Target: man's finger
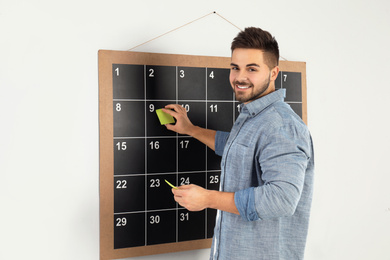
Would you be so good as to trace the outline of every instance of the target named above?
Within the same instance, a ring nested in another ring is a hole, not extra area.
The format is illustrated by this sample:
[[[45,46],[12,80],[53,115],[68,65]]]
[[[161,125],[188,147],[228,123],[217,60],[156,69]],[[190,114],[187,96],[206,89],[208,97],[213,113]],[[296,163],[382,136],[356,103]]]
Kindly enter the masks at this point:
[[[181,105],[175,104],[168,104],[170,105],[166,105],[165,108],[166,109],[172,109],[176,111],[176,112],[181,111],[179,110],[183,107]]]
[[[188,184],[190,185],[183,185],[178,187],[179,191],[180,190],[190,189],[193,185],[194,186],[193,184]]]
[[[174,117],[176,116],[174,115],[178,114],[170,109],[162,108],[161,110],[165,113],[170,115]]]
[[[165,108],[169,109],[173,109],[176,112],[182,114],[187,114],[187,112],[185,108],[181,105],[177,104],[168,104],[170,105],[166,105]]]
[[[180,189],[182,187],[177,187],[178,189],[172,189],[172,192],[174,195],[175,196],[181,197],[183,193],[183,190]]]

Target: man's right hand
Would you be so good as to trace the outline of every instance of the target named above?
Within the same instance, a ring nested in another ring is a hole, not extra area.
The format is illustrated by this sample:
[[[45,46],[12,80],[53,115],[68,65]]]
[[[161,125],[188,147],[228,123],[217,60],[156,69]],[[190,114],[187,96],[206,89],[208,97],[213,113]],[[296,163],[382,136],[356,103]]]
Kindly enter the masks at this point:
[[[165,125],[167,129],[176,132],[180,134],[189,135],[195,138],[208,146],[210,149],[215,150],[215,141],[216,131],[214,130],[202,128],[194,125],[192,123],[188,118],[186,110],[181,105],[175,104],[172,104],[165,106],[164,112],[172,116],[176,119],[176,124],[167,124]]]
[[[176,124],[167,124],[165,125],[167,129],[178,133],[192,136],[192,133],[195,127],[189,119],[186,110],[181,105],[175,104],[170,104],[165,106],[165,109],[162,109],[162,111],[172,116],[176,119]]]

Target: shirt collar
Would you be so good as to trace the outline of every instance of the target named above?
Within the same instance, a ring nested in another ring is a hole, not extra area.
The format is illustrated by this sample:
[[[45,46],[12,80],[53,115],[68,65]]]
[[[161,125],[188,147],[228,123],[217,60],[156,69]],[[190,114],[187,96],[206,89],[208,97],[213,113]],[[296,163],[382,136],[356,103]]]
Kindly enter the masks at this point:
[[[278,90],[273,92],[269,94],[251,102],[245,105],[246,104],[241,104],[241,111],[243,111],[248,110],[249,116],[253,117],[254,116],[255,116],[267,107],[272,104],[285,98],[286,90],[284,89],[280,89]]]

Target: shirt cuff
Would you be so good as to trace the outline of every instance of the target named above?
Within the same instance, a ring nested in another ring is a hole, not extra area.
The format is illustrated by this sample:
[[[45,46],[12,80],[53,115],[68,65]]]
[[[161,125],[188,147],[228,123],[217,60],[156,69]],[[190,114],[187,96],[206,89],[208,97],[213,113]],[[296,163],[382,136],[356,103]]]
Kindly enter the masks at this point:
[[[256,211],[255,205],[254,188],[255,187],[251,187],[251,188],[246,189],[235,192],[234,198],[235,204],[241,216],[244,220],[250,221],[254,221],[259,219],[259,217]]]

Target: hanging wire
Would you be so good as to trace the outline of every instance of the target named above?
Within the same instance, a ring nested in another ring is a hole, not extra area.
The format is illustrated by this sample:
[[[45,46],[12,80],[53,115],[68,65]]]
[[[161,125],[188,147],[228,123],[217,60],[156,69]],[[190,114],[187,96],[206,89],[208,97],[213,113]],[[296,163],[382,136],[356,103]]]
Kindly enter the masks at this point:
[[[136,48],[146,44],[157,39],[170,33],[180,29],[186,26],[204,18],[210,15],[215,14],[219,16],[221,18],[229,23],[236,28],[241,31],[243,31],[243,30],[224,17],[215,11],[212,12],[207,14],[189,22],[171,30],[158,36],[147,41],[129,49],[126,51],[130,51]],[[286,61],[288,60],[283,57],[284,56],[280,56],[280,58]]]
[[[243,31],[243,30],[228,20],[224,17],[218,13],[214,11],[214,13],[229,23],[241,31]]]
[[[160,35],[154,38],[129,49],[126,51],[130,51],[145,44],[146,44],[159,38],[170,33],[180,29],[186,26],[204,18],[208,16],[213,14],[217,14],[220,17],[225,20],[238,29],[241,30],[238,26],[235,25],[231,22],[214,11],[215,12],[212,12],[196,19],[178,27]]]

